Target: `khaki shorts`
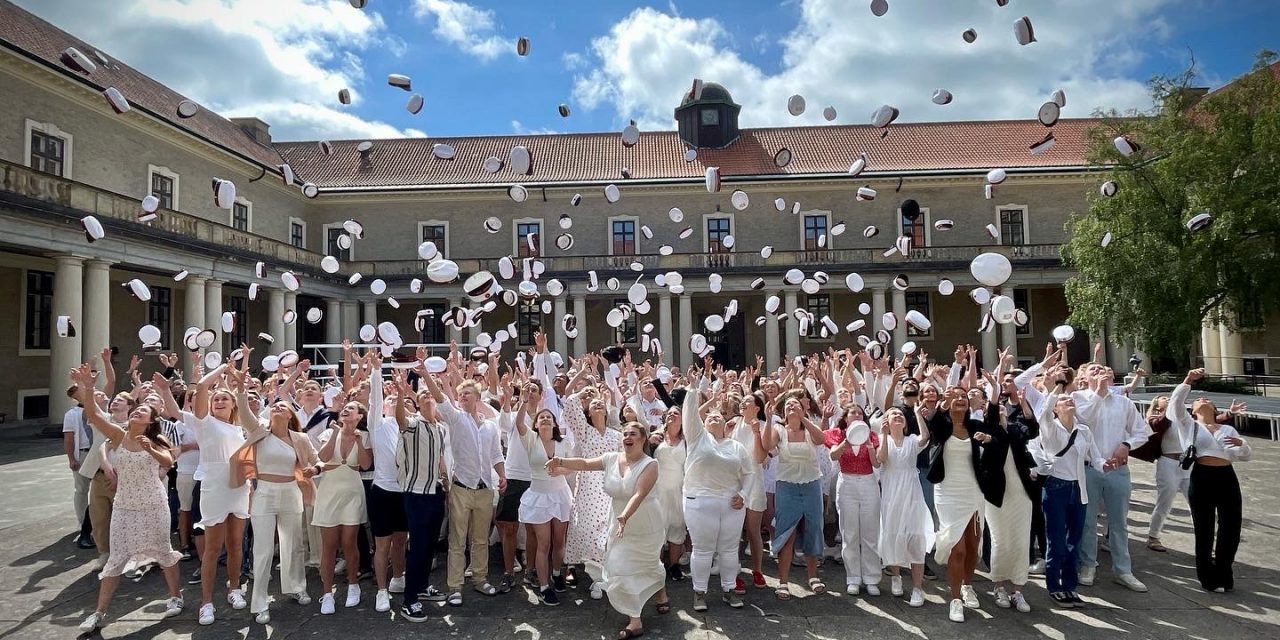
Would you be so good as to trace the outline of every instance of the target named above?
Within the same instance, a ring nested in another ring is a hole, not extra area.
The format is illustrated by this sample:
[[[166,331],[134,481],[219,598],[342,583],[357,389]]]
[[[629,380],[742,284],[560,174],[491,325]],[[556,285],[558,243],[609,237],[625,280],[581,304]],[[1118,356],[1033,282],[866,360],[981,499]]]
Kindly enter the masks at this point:
[[[176,489],[178,494],[179,504],[179,510],[185,512],[191,512],[195,485],[195,481],[192,474],[178,474],[176,480]]]

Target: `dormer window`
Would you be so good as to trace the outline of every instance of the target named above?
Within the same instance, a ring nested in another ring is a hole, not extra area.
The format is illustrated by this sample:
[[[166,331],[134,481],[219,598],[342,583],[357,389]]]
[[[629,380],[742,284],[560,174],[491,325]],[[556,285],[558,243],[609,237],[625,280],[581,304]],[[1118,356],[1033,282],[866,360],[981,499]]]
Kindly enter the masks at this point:
[[[727,147],[739,138],[738,118],[741,107],[735,103],[727,90],[722,86],[713,82],[703,83],[701,93],[696,97],[691,93],[686,93],[681,104],[674,112],[681,141],[690,147],[696,149],[701,148],[718,149]]]
[[[714,108],[702,108],[700,114],[700,123],[704,126],[718,126],[720,121],[719,114],[719,110]]]

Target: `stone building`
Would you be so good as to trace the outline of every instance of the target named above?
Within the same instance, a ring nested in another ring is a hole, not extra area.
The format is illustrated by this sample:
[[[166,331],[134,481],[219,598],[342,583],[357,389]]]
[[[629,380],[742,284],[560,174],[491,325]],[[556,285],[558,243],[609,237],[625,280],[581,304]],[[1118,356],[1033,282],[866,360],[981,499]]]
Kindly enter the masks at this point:
[[[961,341],[978,345],[989,362],[999,346],[1012,346],[1024,362],[1039,355],[1052,329],[1067,317],[1059,250],[1069,214],[1082,209],[1099,179],[1084,164],[1090,120],[1062,120],[1053,129],[1057,145],[1039,156],[1027,150],[1047,132],[1037,120],[740,129],[730,91],[712,82],[675,108],[678,131],[643,132],[634,146],[623,146],[619,133],[374,140],[362,154],[359,140],[331,141],[331,156],[315,141],[272,141],[268,124],[253,118],[228,120],[207,109],[185,118],[177,110],[185,98],[120,61],[10,3],[0,3],[0,294],[14,306],[0,317],[0,413],[19,419],[62,414],[67,369],[113,346],[118,370],[143,349],[136,332],[144,323],[161,327],[163,347],[181,352],[186,327],[215,329],[224,310],[237,312],[238,326],[218,343],[225,350],[266,331],[277,339],[260,353],[357,339],[360,325],[391,320],[411,343],[467,342],[515,325],[505,354],[530,344],[534,327],[553,329],[552,348],[571,356],[618,342],[636,345],[646,323],[665,348],[665,363],[689,364],[689,335],[705,332],[719,359],[739,365],[758,352],[774,367],[787,355],[856,344],[844,327],[870,305],[865,335],[879,328],[884,311],[918,310],[935,321],[929,333],[898,324],[893,345],[910,340],[941,360]],[[544,315],[539,304],[500,305],[476,327],[459,331],[431,321],[413,336],[417,311],[470,305],[458,282],[408,290],[411,278],[426,278],[416,248],[429,239],[466,275],[482,269],[498,273],[498,258],[537,256],[545,267],[540,284],[556,277],[567,286]],[[969,261],[990,250],[1010,256],[1014,275],[1000,290],[1027,312],[1030,322],[978,332],[985,309],[970,301]],[[765,301],[778,294],[784,312],[800,308],[835,319],[841,329],[836,336],[802,335],[796,319],[765,314]],[[613,329],[604,320],[639,276],[649,286],[650,311]],[[505,161],[517,144],[531,151],[529,174],[483,168],[490,155]],[[830,281],[813,295],[782,282],[786,270],[830,273]],[[216,178],[234,181],[238,194],[230,209],[216,207],[209,185]],[[717,333],[703,331],[703,321],[736,299],[740,311]],[[348,250],[337,246],[346,220],[360,220],[365,234]],[[686,290],[677,296],[653,283],[655,274],[682,273]],[[102,221],[106,238],[88,243],[80,221],[89,214]],[[86,55],[97,69],[80,73],[62,57],[69,46]],[[141,200],[151,194],[161,201],[156,221],[138,222]],[[109,86],[120,91],[132,108],[118,115],[102,93]],[[136,278],[150,285],[151,301],[140,302],[122,285]],[[707,167],[720,167],[724,188],[709,194],[704,178]],[[985,197],[985,175],[998,166],[1010,176]],[[78,328],[74,337],[58,337],[55,318],[67,314]],[[907,197],[920,202],[922,216],[907,221],[898,208]],[[902,234],[914,239],[907,255],[884,255]],[[1110,344],[1112,364],[1125,367],[1132,349]],[[843,284],[850,272],[862,274],[866,288],[856,294]],[[862,175],[850,176],[850,164],[864,151],[870,160]],[[575,315],[580,333],[569,340],[559,320]],[[286,270],[302,281],[296,293],[280,284]],[[320,268],[326,254],[342,260],[333,275]],[[954,281],[956,293],[941,296],[936,285],[944,278]],[[1238,337],[1222,336],[1222,350],[1240,352]],[[451,160],[432,155],[439,142],[455,149]],[[573,247],[562,251],[555,242],[562,233],[573,234]],[[874,201],[857,201],[858,187],[876,189]],[[519,183],[529,196],[518,204],[508,190]],[[795,157],[783,168],[774,159],[784,147]],[[738,210],[730,195],[740,189],[750,204]],[[377,297],[367,285],[377,277],[388,289]],[[587,271],[597,272],[600,289],[588,291]],[[603,191],[616,184],[621,198],[610,204]],[[721,291],[712,294],[709,275],[722,275]],[[496,234],[483,227],[491,215],[502,222]],[[891,285],[900,273],[910,280],[905,291]],[[324,314],[315,324],[303,319],[313,307]],[[314,199],[302,193],[306,182],[319,188]],[[296,174],[291,184],[281,174],[284,163]],[[934,228],[943,219],[955,220],[950,231]],[[254,275],[258,261],[268,267],[265,279]],[[673,206],[685,213],[680,223],[668,214]],[[558,223],[565,213],[573,220],[567,232]],[[879,236],[863,237],[867,226],[878,226]],[[305,352],[320,362],[333,352]]]

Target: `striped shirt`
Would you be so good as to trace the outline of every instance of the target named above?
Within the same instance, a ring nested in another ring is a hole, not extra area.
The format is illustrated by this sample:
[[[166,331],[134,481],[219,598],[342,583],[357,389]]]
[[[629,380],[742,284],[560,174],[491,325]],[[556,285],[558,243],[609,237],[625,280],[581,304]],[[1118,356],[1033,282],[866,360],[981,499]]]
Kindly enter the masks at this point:
[[[440,424],[425,421],[415,417],[401,434],[397,460],[399,485],[405,493],[434,495],[443,489],[444,476],[441,472],[445,448],[445,431]]]

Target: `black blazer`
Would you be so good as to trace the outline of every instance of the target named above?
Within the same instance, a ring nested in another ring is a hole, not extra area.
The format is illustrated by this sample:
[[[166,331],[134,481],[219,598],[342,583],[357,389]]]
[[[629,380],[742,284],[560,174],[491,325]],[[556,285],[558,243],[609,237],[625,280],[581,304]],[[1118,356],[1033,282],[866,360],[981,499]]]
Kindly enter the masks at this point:
[[[929,420],[928,427],[930,434],[928,480],[936,485],[945,479],[945,469],[943,449],[946,441],[952,437],[953,427],[949,413],[939,408]],[[991,490],[983,472],[981,464],[982,446],[972,437],[977,433],[989,433],[993,426],[998,430],[998,408],[993,404],[989,404],[982,421],[966,417],[964,426],[969,436],[972,451],[971,460],[976,477],[983,494],[989,498]]]
[[[683,406],[683,401],[688,388],[680,387],[669,393],[665,386],[659,379],[655,377],[651,381],[659,398],[668,409],[674,407],[679,407]]]
[[[984,495],[989,503],[997,507],[1001,507],[1006,487],[1004,468],[1007,456],[1012,455],[1015,467],[1024,489],[1033,501],[1035,493],[1039,490],[1031,479],[1030,470],[1036,466],[1027,448],[1027,443],[1038,436],[1039,428],[1038,422],[1033,417],[1018,411],[1007,421],[1007,427],[1003,429],[999,426],[998,417],[987,431],[993,439],[981,447],[983,451],[981,458],[980,476],[986,476],[984,487]]]

